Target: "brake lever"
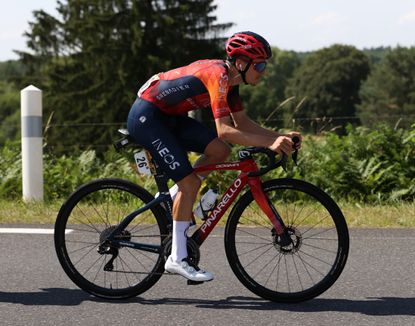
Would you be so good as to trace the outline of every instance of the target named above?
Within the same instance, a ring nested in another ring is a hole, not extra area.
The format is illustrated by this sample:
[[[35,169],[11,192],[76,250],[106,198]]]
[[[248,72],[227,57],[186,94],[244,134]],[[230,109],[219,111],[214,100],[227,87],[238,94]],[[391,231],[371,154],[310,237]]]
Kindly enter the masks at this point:
[[[298,149],[295,149],[295,150],[292,154],[292,159],[295,165],[298,166],[297,161],[298,153]],[[292,140],[294,144],[294,148],[295,148],[295,145],[300,142],[300,141],[299,137],[295,136],[292,139]]]
[[[281,166],[286,173],[287,171],[287,157],[284,153],[281,160]]]
[[[298,150],[295,150],[292,155],[292,159],[296,167],[297,166],[298,166],[297,160],[298,154]]]

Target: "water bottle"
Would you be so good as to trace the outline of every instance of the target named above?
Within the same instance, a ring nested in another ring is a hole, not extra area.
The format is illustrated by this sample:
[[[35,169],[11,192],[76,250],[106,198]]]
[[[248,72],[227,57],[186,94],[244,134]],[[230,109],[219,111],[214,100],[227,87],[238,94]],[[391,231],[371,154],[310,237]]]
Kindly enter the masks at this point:
[[[217,190],[213,189],[209,189],[202,197],[197,206],[193,211],[194,215],[203,220],[207,218],[207,213],[213,209],[216,203],[216,200],[219,194],[218,194]]]

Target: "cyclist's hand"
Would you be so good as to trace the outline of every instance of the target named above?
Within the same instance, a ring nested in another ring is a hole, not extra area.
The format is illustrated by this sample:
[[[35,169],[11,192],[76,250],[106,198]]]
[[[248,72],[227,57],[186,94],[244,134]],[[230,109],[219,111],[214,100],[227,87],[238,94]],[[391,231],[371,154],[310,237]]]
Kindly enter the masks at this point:
[[[294,149],[297,150],[301,148],[302,141],[302,137],[300,133],[298,132],[292,131],[294,132],[289,132],[286,136],[291,138],[292,139],[293,137],[297,137],[299,140],[300,141],[294,144]]]
[[[286,136],[279,136],[269,148],[270,149],[275,152],[281,155],[284,154],[288,156],[290,155],[293,149],[293,143],[290,137]]]

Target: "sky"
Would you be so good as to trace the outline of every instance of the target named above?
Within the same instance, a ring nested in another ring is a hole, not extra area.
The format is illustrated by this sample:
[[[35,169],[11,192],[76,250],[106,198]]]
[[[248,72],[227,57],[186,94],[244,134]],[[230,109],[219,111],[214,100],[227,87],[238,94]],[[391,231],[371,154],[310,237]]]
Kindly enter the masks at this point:
[[[214,0],[218,8],[215,13],[218,23],[234,22],[235,26],[228,30],[225,34],[230,35],[235,32],[248,30],[253,31],[265,37],[271,45],[284,50],[305,51],[314,51],[338,43],[352,45],[360,49],[384,46],[415,46],[415,0],[265,0]],[[17,59],[17,55],[13,53],[13,49],[26,51],[26,41],[22,34],[29,29],[28,21],[33,21],[33,10],[43,9],[47,12],[56,16],[56,6],[57,0],[1,0],[0,19],[0,61]]]

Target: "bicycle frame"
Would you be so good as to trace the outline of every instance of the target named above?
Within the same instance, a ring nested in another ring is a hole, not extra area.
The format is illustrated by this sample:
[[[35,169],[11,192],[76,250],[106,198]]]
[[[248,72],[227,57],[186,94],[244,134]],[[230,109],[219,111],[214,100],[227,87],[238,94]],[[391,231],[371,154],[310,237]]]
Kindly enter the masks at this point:
[[[239,170],[241,172],[233,182],[210,213],[204,222],[192,236],[192,239],[200,246],[208,236],[212,230],[235,200],[244,187],[248,184],[255,200],[260,208],[265,213],[272,223],[278,235],[284,234],[285,228],[281,218],[275,209],[271,206],[267,197],[263,191],[260,176],[250,177],[249,172],[258,172],[258,167],[256,163],[253,159],[248,159],[243,161],[233,162],[229,162],[220,164],[208,165],[195,168],[195,172],[217,171],[226,170]]]
[[[272,207],[267,197],[263,191],[260,176],[249,176],[250,173],[259,171],[256,162],[251,158],[240,161],[228,162],[201,166],[194,169],[196,173],[201,172],[205,172],[233,170],[241,171],[240,173],[227,190],[201,226],[194,232],[191,238],[199,246],[203,243],[230,206],[232,205],[239,194],[247,184],[250,188],[254,198],[261,210],[265,213],[272,223],[278,236],[283,236],[285,232],[285,226],[276,209]],[[167,211],[168,220],[172,219],[170,212],[171,201],[171,197],[165,189],[161,189],[159,196],[142,207],[132,212],[122,220],[118,227],[107,237],[108,241],[132,248],[152,252],[159,252],[160,246],[155,245],[143,244],[130,241],[116,240],[114,236],[126,228],[131,221],[139,214],[153,207],[162,203],[166,203],[169,208]],[[167,189],[167,178],[163,178],[156,180],[159,187]]]

